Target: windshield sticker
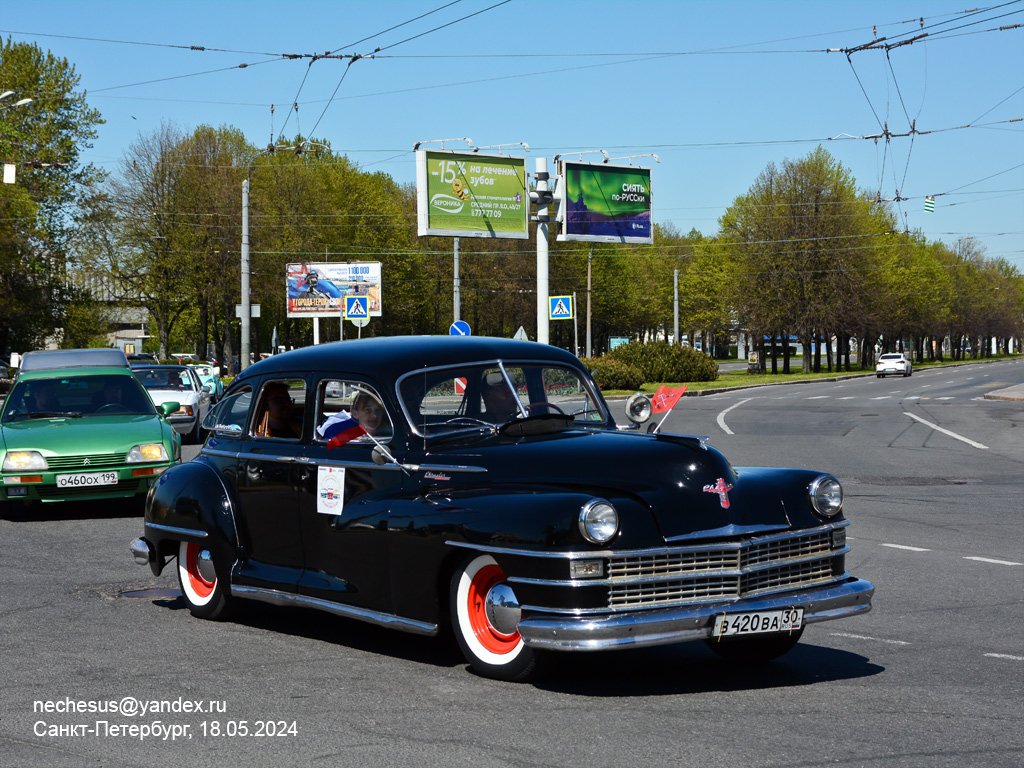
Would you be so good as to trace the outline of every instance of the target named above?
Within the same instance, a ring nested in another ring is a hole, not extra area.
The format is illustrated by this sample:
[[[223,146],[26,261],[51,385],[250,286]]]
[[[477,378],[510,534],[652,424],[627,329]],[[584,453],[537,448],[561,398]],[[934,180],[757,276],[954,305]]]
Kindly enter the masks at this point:
[[[340,515],[343,507],[345,474],[345,467],[318,466],[317,493],[317,512],[321,514]]]

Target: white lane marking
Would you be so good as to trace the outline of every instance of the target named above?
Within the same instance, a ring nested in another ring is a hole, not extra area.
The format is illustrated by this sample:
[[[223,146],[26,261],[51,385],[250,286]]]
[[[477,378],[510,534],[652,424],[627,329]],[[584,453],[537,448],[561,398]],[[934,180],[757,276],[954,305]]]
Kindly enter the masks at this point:
[[[879,396],[881,397],[877,397],[871,398],[871,400],[876,401],[880,400],[889,399],[892,397],[890,396]]]
[[[725,425],[724,417],[728,412],[753,399],[754,398],[748,398],[738,402],[721,412],[717,417],[717,423],[725,433],[730,435],[735,434]]]
[[[829,634],[832,636],[871,641],[897,645],[910,645],[911,643],[904,641],[892,640],[859,635],[839,632],[834,632]]]
[[[881,546],[898,549],[910,551],[921,552],[928,552],[933,551],[929,549],[916,547],[905,545],[892,544],[888,543],[882,543]]]
[[[930,384],[926,384],[924,385],[920,385],[922,389],[923,388],[927,388],[931,386]]]
[[[937,431],[947,435],[955,439],[959,440],[979,449],[987,450],[988,447],[953,432],[940,427],[908,412],[904,412],[905,415]]]
[[[1024,563],[1009,561],[973,556],[965,556],[963,559],[992,564],[1014,566],[1024,565]]]
[[[939,397],[933,398],[936,400],[942,401],[949,400],[953,400],[957,398],[954,396],[941,396],[943,397]]]
[[[828,399],[831,396],[824,395],[826,396],[814,396],[806,398],[808,400]]]
[[[1004,659],[1016,661],[1024,661],[1024,657],[1005,654],[991,653],[987,653],[983,655],[989,658]]]
[[[836,398],[839,400],[851,400],[856,398],[853,396],[848,396],[844,397]]]

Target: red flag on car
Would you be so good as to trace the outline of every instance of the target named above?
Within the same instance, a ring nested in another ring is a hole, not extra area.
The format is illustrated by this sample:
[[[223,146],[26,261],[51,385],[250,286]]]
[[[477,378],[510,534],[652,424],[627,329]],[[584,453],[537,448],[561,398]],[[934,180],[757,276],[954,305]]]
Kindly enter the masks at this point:
[[[686,386],[676,388],[672,388],[662,385],[657,391],[652,399],[653,413],[663,413],[671,410],[675,405],[687,388]]]

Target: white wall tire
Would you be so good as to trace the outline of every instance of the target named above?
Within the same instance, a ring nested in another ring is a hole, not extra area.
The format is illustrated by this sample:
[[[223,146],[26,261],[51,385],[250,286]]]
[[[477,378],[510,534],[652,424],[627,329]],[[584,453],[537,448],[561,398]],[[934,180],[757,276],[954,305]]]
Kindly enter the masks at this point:
[[[487,596],[493,588],[505,586],[504,574],[493,558],[486,555],[478,555],[463,562],[453,575],[450,592],[452,624],[458,644],[473,670],[486,677],[510,681],[524,681],[534,673],[536,666],[536,652],[526,645],[517,630],[505,631],[495,626],[489,617],[486,608]]]
[[[182,541],[179,546],[178,561],[178,579],[183,595],[191,613],[199,618],[212,619],[226,618],[233,604],[230,595],[227,580],[220,567],[215,562],[216,574],[212,581],[204,575],[199,566],[199,554],[204,548],[199,543]]]

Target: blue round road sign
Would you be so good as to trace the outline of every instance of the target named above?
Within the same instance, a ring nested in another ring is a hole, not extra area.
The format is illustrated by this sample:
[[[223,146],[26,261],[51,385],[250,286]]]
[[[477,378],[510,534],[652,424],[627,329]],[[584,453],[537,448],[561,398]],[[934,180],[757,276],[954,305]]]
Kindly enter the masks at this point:
[[[459,320],[452,323],[449,330],[450,335],[457,336],[471,336],[471,331],[470,326],[464,321]]]

